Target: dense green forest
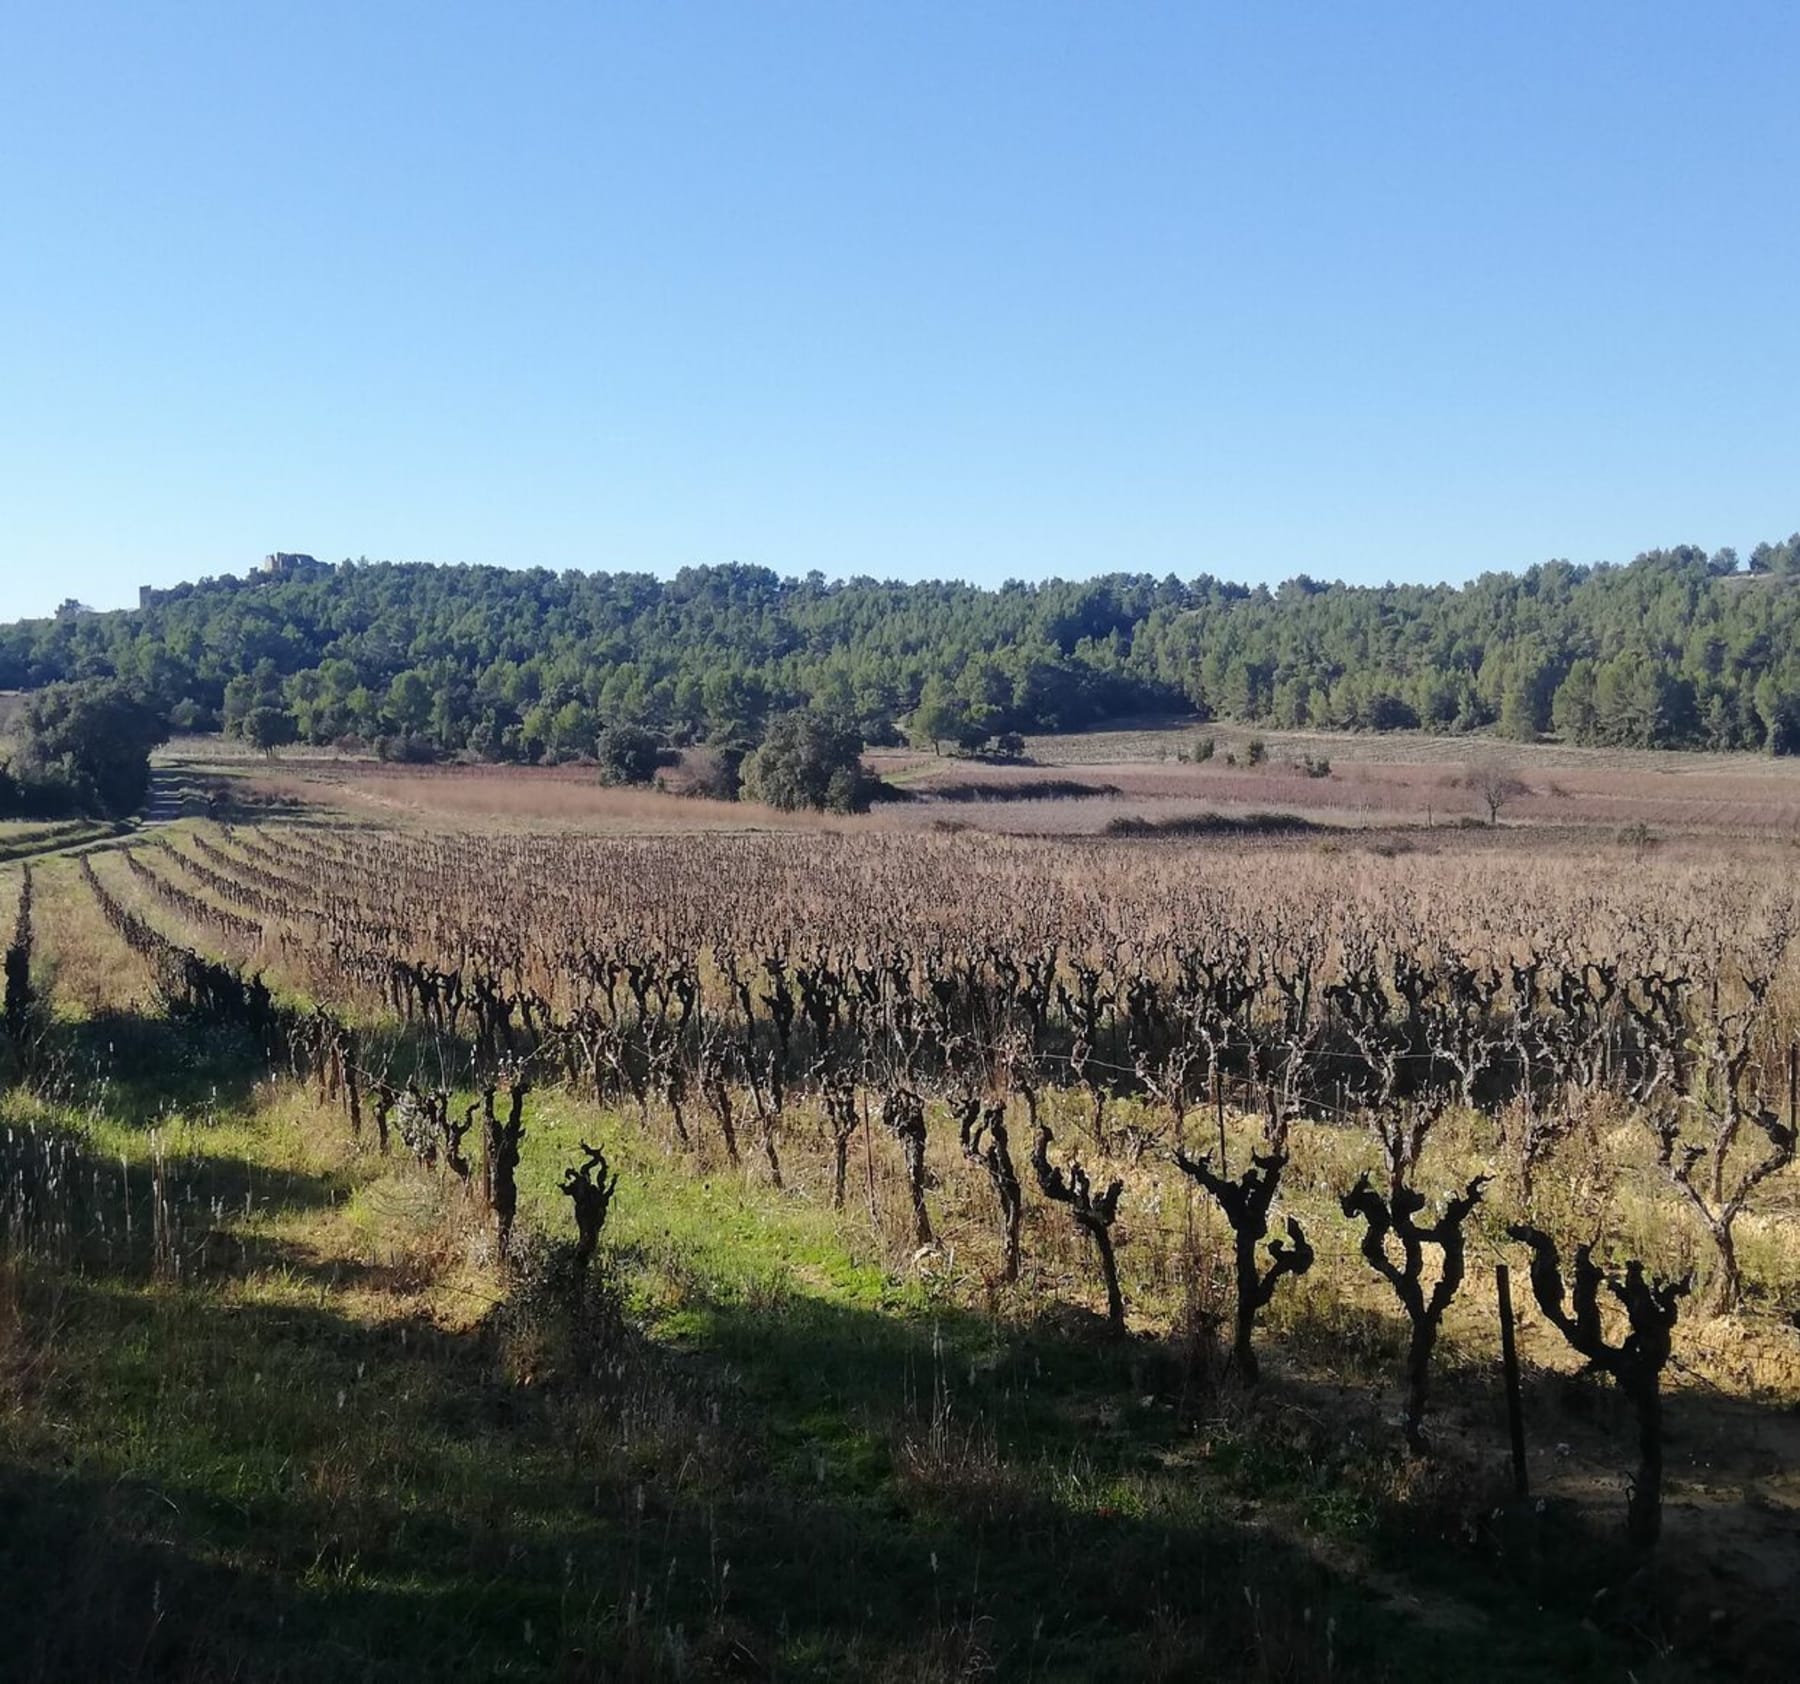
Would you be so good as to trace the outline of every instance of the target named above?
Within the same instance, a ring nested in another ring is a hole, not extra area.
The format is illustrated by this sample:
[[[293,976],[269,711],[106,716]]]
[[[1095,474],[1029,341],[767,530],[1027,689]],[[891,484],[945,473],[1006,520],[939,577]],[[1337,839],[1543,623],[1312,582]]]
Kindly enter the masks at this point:
[[[225,727],[265,744],[362,740],[395,755],[541,759],[590,754],[609,727],[645,726],[669,742],[754,743],[774,713],[805,706],[851,725],[867,740],[974,744],[995,733],[1066,729],[1173,708],[1283,727],[1460,732],[1492,727],[1520,739],[1553,733],[1575,743],[1800,750],[1800,534],[1740,558],[1687,547],[1644,554],[1626,566],[1551,563],[1458,586],[1351,587],[1296,577],[1275,589],[1124,574],[984,590],[961,584],[790,579],[742,565],[686,569],[675,577],[353,562],[176,586],[137,611],[76,613],[0,628],[0,689],[35,689],[58,681],[119,678],[179,728]]]

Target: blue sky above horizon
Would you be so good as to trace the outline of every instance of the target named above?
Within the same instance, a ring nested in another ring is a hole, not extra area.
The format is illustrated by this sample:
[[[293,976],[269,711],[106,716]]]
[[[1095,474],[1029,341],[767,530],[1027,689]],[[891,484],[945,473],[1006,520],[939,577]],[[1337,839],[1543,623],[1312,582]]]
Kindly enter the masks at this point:
[[[655,571],[736,559],[799,573],[1000,580],[1109,571],[1439,581],[1550,559],[1615,560],[1678,541],[1744,549],[1799,527],[1800,255],[1800,9],[1787,4],[1023,4],[681,3],[662,5],[380,3],[101,5],[9,6],[0,94],[0,619],[47,612],[64,597],[125,606],[138,586],[247,569],[265,552]]]

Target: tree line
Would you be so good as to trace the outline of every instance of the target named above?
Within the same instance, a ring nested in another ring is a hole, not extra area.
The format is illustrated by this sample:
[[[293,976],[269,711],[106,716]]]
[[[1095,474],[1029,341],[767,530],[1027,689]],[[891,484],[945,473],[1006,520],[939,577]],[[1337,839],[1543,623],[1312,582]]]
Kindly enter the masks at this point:
[[[361,741],[395,757],[545,761],[590,756],[607,730],[649,731],[662,743],[752,747],[776,717],[799,709],[835,721],[867,742],[970,748],[1011,733],[1063,731],[1145,712],[1179,710],[1283,728],[1473,730],[1617,746],[1800,749],[1800,533],[1748,557],[1687,547],[1645,553],[1627,565],[1547,563],[1516,574],[1485,574],[1467,585],[1351,587],[1298,576],[1274,588],[1133,574],[998,587],[786,577],[744,564],[686,569],[667,581],[644,575],[360,562],[176,586],[137,610],[23,621],[0,628],[0,690],[116,679],[182,729],[227,729],[262,745]]]

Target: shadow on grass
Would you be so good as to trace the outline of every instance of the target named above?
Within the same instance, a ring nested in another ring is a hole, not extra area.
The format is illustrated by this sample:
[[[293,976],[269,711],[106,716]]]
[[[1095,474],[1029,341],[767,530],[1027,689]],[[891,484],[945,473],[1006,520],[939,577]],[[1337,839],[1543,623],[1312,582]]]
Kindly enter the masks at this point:
[[[275,1168],[242,1156],[172,1146],[159,1160],[96,1155],[77,1131],[53,1121],[41,1121],[0,1130],[0,1256],[90,1279],[127,1284],[193,1281],[241,1271],[258,1262],[265,1243],[234,1231],[239,1222],[321,1208],[342,1200],[347,1188],[332,1178]]]
[[[270,1071],[269,1050],[244,1030],[125,1010],[108,1010],[80,1019],[58,1020],[47,1029],[34,1051],[34,1085],[53,1101],[89,1107],[126,1126],[141,1129],[176,1113],[194,1116],[247,1106],[256,1086]]]
[[[1619,1676],[1623,1652],[1601,1633],[1496,1582],[1454,1622],[1436,1622],[1369,1590],[1322,1549],[1265,1522],[1257,1498],[1296,1474],[1295,1447],[1206,1464],[1171,1403],[1179,1381],[1165,1346],[1100,1347],[1047,1324],[1008,1333],[960,1311],[910,1318],[803,1297],[684,1306],[666,1337],[650,1338],[625,1311],[630,1262],[604,1258],[589,1281],[572,1283],[565,1255],[554,1252],[473,1332],[446,1332],[396,1301],[392,1315],[363,1321],[309,1300],[270,1302],[194,1282],[145,1291],[123,1278],[76,1280],[28,1271],[17,1288],[25,1347],[48,1326],[37,1387],[41,1425],[0,1467],[0,1653],[23,1658],[15,1677],[356,1679],[710,1677],[933,1679],[977,1675],[1050,1679]]]
[[[1621,1676],[1627,1653],[1562,1602],[1517,1588],[1431,1535],[1424,1578],[1456,1581],[1457,1619],[1437,1622],[1367,1588],[1331,1539],[1264,1512],[1265,1498],[1328,1520],[1332,1484],[1348,1474],[1328,1421],[1316,1437],[1267,1429],[1305,1400],[1273,1384],[1247,1410],[1230,1454],[1207,1454],[1171,1347],[1146,1340],[1108,1346],[1065,1316],[1014,1329],[954,1308],[909,1315],[837,1303],[784,1283],[666,1303],[653,1335],[625,1309],[656,1265],[647,1255],[609,1255],[581,1282],[555,1247],[523,1267],[511,1295],[467,1332],[448,1332],[415,1310],[407,1275],[231,1228],[240,1209],[303,1213],[340,1197],[339,1180],[202,1154],[165,1167],[160,1194],[147,1168],[94,1159],[73,1135],[33,1129],[53,1151],[5,1175],[45,1215],[63,1199],[63,1237],[5,1265],[0,1380],[9,1409],[0,1474],[0,1649],[19,1679],[948,1678],[986,1675],[1043,1679]]]
[[[1065,1678],[1230,1675],[1268,1664],[1278,1676],[1324,1676],[1327,1617],[1344,1589],[1292,1551],[1200,1509],[1157,1515],[1078,1510],[1022,1482],[991,1515],[941,1504],[877,1457],[820,1478],[801,1441],[834,1432],[829,1389],[796,1421],[766,1417],[724,1367],[665,1356],[604,1311],[564,1322],[568,1366],[523,1374],[551,1310],[453,1337],[416,1320],[368,1325],[315,1308],[223,1303],[210,1294],[137,1295],[63,1284],[52,1386],[82,1399],[93,1423],[68,1429],[60,1453],[0,1473],[0,1642],[23,1678],[276,1677],[392,1679],[651,1675],[940,1678],[991,1668]],[[884,1398],[910,1355],[854,1313],[837,1326],[788,1315],[765,1360],[840,1373],[845,1351]]]

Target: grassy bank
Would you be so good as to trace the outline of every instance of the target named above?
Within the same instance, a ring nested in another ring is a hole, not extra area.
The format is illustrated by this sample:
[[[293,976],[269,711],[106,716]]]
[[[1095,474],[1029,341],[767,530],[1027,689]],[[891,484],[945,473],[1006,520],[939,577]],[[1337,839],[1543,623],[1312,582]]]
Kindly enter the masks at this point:
[[[1474,1550],[1395,1582],[1397,1540],[1431,1519],[1437,1495],[1382,1444],[1343,1439],[1297,1385],[1250,1403],[1203,1387],[1178,1341],[1107,1347],[1080,1313],[1038,1319],[982,1314],[808,1198],[671,1163],[633,1127],[555,1095],[536,1106],[525,1166],[525,1261],[503,1273],[485,1223],[452,1181],[351,1149],[339,1126],[288,1085],[247,1085],[216,1105],[217,1070],[192,1048],[192,1078],[157,1120],[9,1097],[9,1185],[33,1190],[11,1213],[3,1308],[5,1647],[23,1678],[962,1677],[1437,1676],[1619,1675],[1620,1645]],[[571,1275],[555,1178],[580,1137],[608,1146],[623,1181],[606,1248],[585,1280]]]

